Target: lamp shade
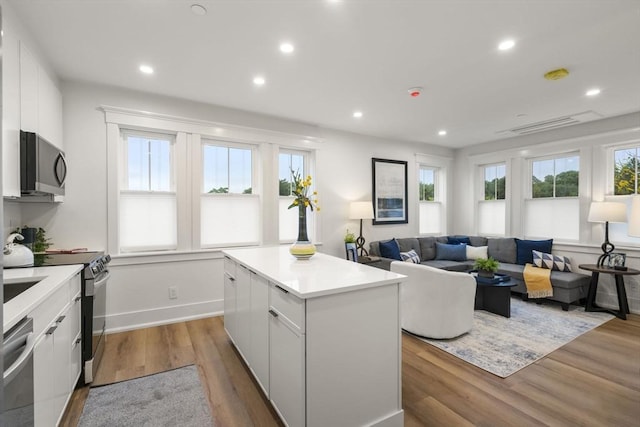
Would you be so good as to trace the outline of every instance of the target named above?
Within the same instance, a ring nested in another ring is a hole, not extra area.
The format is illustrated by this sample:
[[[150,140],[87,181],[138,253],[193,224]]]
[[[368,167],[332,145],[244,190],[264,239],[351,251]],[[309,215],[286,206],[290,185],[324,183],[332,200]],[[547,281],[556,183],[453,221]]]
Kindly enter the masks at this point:
[[[588,218],[588,222],[627,222],[626,207],[625,203],[610,202],[592,202],[590,208]]]
[[[630,215],[628,223],[628,235],[631,236],[640,237],[640,194],[632,197]]]
[[[349,219],[373,219],[374,217],[373,206],[371,201],[366,201],[362,202],[351,202],[350,207]]]

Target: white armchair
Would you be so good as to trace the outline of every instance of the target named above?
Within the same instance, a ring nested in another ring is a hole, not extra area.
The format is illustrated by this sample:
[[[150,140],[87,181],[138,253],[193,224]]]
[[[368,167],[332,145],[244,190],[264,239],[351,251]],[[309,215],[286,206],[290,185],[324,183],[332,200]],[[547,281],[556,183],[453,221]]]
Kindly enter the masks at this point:
[[[473,326],[474,305],[476,289],[476,282],[474,277],[467,273],[448,271],[427,266],[405,262],[395,261],[391,263],[391,271],[408,276],[406,280],[400,284],[401,326],[404,330],[423,337],[440,339],[453,338],[471,330]]]

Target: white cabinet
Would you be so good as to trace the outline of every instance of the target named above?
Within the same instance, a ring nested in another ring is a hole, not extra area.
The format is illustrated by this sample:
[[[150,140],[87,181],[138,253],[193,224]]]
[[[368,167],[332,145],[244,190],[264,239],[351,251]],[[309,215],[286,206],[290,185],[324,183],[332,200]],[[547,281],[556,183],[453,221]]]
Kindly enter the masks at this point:
[[[236,292],[236,266],[234,262],[225,257],[224,264],[225,264],[224,275],[224,326],[232,341],[237,334]]]
[[[75,341],[79,335],[80,315],[80,303],[74,299],[80,294],[80,278],[77,274],[65,284],[58,288],[55,293],[32,311],[29,316],[34,319],[34,333],[36,337],[36,345],[34,349],[34,396],[35,426],[55,426],[61,418],[65,408],[80,374],[79,347],[74,345]]]
[[[42,137],[57,147],[63,150],[62,141],[62,97],[60,91],[42,66],[24,43],[20,43],[20,126],[22,130],[38,133]]]
[[[2,136],[3,196],[15,198],[20,197],[20,172],[19,167],[20,145],[20,83],[19,40],[15,32],[8,24],[3,27],[2,48]]]
[[[404,421],[401,393],[401,333],[399,315],[399,284],[404,276],[319,254],[309,261],[295,262],[285,248],[251,248],[225,251],[225,306],[225,319],[228,307],[238,329],[225,328],[276,411],[287,426],[321,427],[331,425],[358,425],[400,427]],[[236,263],[236,293],[232,295],[233,288],[227,285],[227,264]],[[237,299],[235,305],[226,300],[228,296]]]

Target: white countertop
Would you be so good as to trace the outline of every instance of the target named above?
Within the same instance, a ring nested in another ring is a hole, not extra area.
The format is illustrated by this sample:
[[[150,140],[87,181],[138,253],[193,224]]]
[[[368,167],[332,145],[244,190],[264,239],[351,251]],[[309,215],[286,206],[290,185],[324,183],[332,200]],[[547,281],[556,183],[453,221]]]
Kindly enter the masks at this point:
[[[255,272],[301,298],[309,298],[328,295],[401,282],[406,276],[324,254],[318,252],[308,260],[298,260],[290,254],[288,246],[275,246],[224,250],[223,253],[232,259],[248,267]]]
[[[3,305],[3,332],[7,331],[52,294],[62,285],[83,269],[83,265],[71,265],[25,268],[3,269],[3,283],[15,283],[40,280],[40,282],[25,291]]]

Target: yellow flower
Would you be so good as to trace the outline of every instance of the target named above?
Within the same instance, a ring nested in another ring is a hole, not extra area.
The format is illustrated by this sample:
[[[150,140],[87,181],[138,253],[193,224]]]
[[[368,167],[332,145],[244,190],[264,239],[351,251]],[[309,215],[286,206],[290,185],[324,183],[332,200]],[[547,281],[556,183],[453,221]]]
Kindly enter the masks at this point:
[[[308,207],[309,206],[309,202],[310,201],[306,200],[304,202],[305,207]]]
[[[313,195],[317,195],[318,194],[316,190],[315,192],[314,190]]]
[[[294,203],[292,204],[297,206],[298,204],[298,200],[296,199],[292,202]]]

